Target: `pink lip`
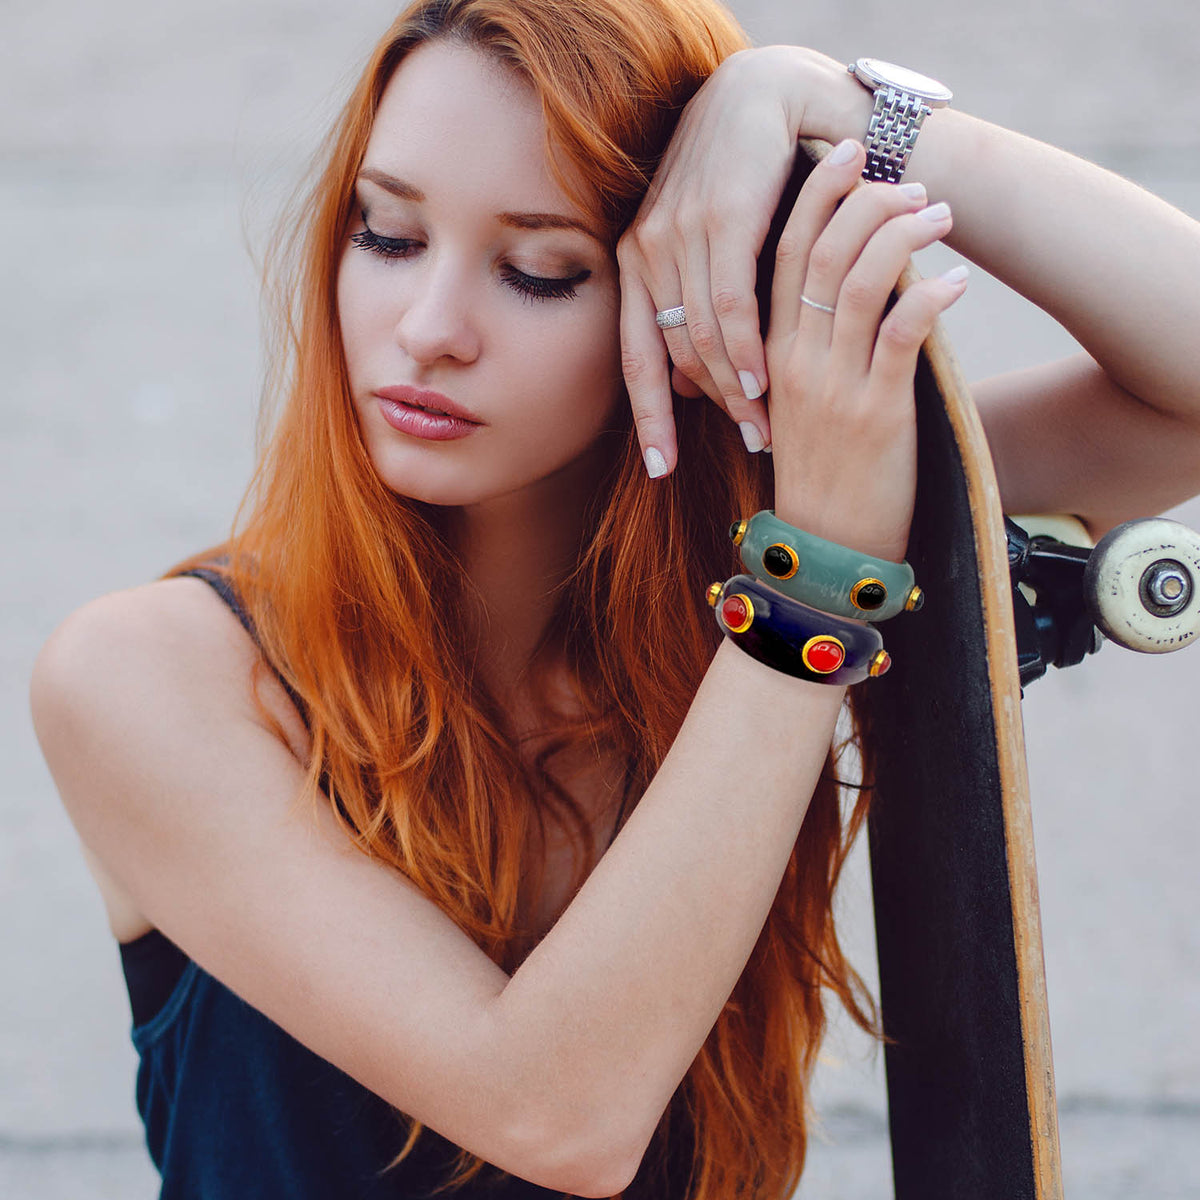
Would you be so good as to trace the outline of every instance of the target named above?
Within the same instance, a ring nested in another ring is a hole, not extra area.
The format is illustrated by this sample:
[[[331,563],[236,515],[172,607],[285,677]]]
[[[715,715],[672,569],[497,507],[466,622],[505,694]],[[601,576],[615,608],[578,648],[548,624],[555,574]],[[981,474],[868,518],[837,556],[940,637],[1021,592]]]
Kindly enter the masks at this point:
[[[426,408],[434,408],[450,417],[473,424],[483,423],[470,411],[443,395],[436,392],[403,385],[378,388],[375,394],[383,400],[417,409]]]
[[[482,424],[464,409],[439,393],[405,386],[379,388],[375,393],[379,401],[381,414],[390,426],[407,435],[427,440],[451,440],[464,437]],[[444,410],[444,413],[426,413],[420,405]]]

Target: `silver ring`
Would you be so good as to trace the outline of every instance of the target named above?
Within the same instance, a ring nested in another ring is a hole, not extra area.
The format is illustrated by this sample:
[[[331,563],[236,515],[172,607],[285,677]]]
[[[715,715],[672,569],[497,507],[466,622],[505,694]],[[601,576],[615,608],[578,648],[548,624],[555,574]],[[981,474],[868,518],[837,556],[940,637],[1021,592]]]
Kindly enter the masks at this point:
[[[663,330],[678,327],[686,324],[685,310],[683,306],[679,306],[658,311],[655,318],[657,326]]]
[[[819,303],[802,294],[800,297],[801,303],[809,306],[829,314],[835,314],[835,307]]]

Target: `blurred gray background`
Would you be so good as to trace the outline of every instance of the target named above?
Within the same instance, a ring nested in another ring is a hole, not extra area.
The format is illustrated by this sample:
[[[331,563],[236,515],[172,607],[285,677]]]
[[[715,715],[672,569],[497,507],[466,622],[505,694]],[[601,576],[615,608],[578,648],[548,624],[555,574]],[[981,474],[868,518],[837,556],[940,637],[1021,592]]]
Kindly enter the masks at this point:
[[[0,209],[3,219],[0,351],[5,367],[0,413],[5,581],[0,608],[0,732],[5,778],[0,804],[0,1196],[44,1200],[148,1200],[156,1190],[133,1105],[134,1061],[119,967],[98,900],[33,739],[25,694],[35,650],[68,611],[96,594],[146,581],[192,550],[222,539],[250,469],[259,378],[256,262],[275,206],[294,182],[362,60],[397,8],[390,0],[173,0],[121,0],[103,5],[63,0],[49,5],[0,4]],[[1033,686],[1024,704],[1068,1197],[1200,1197],[1200,934],[1195,918],[1200,827],[1195,747],[1200,651],[1149,659],[1109,647],[1094,661]],[[790,4],[743,0],[733,6],[759,42],[802,42],[844,59],[869,53],[913,66],[951,84],[962,109],[1095,158],[1200,217],[1200,12],[1191,0],[1014,1],[1001,6],[943,0]],[[823,1127],[800,1196],[853,1199],[891,1195],[880,1054],[838,1026],[823,1058],[816,1096]],[[970,378],[1067,354],[1074,343],[1045,315],[978,271],[947,322]],[[849,944],[868,978],[874,976],[868,888],[860,854],[840,898]],[[1198,503],[1172,514],[1200,527]],[[925,265],[942,268],[951,255],[940,250]]]

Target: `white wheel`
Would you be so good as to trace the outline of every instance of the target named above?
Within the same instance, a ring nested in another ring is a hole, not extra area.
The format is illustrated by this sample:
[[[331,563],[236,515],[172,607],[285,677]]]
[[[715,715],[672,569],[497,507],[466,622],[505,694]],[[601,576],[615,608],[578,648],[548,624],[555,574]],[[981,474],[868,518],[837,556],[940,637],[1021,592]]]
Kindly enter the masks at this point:
[[[1094,621],[1108,638],[1127,648],[1147,653],[1164,653],[1179,649],[1200,637],[1200,534],[1181,524],[1160,517],[1127,522],[1113,529],[1100,540],[1089,558],[1084,575],[1084,595]]]

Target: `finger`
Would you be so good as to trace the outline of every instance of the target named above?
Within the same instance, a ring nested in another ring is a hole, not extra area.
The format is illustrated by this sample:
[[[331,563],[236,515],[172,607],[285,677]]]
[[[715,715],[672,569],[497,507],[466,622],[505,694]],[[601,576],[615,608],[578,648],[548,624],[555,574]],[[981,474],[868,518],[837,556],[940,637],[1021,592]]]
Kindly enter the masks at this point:
[[[751,418],[745,412],[735,415],[730,409],[725,398],[692,348],[689,340],[675,336],[675,340],[683,347],[678,352],[688,360],[694,375],[689,378],[677,364],[673,364],[671,374],[672,388],[682,396],[693,399],[706,397],[738,424],[748,450],[756,444],[752,440],[755,432],[769,445],[771,435],[769,419],[764,410],[760,417]],[[664,337],[678,334],[676,330],[664,331]],[[740,427],[743,420],[747,422],[749,429]]]
[[[641,279],[633,273],[622,271],[620,275],[621,289],[620,333],[622,352],[622,367],[643,459],[649,474],[656,478],[670,473],[676,465],[677,445],[667,359],[663,342],[655,322],[655,305]]]
[[[768,387],[765,353],[760,328],[758,305],[755,291],[757,271],[755,249],[748,241],[736,238],[734,228],[718,228],[710,239],[710,290],[713,308],[731,364],[741,383],[743,393],[753,400],[765,393]]]
[[[741,392],[748,402],[747,414],[761,426],[767,444],[771,440],[768,408],[763,398],[769,386],[755,287],[757,270],[755,250],[749,239],[740,239],[734,227],[723,228],[718,225],[710,236],[710,295],[731,369],[737,377]]]
[[[698,399],[706,396],[705,391],[681,372],[678,368],[673,366],[671,372],[671,386],[674,392],[687,399]]]
[[[671,378],[673,388],[677,379],[686,381],[687,392],[675,387],[680,394],[698,397],[706,396],[728,414],[725,400],[704,364],[695,351],[683,326],[662,331],[662,337],[666,344],[671,365]]]
[[[772,283],[770,333],[789,332],[797,328],[802,306],[800,301],[810,252],[819,235],[829,222],[843,198],[857,185],[865,157],[862,145],[848,138],[839,144],[818,163],[805,182],[787,220],[776,250]],[[833,297],[820,302],[833,304]]]
[[[845,277],[837,297],[837,313],[832,336],[833,362],[865,369],[870,363],[885,310],[897,280],[914,252],[945,237],[953,226],[949,205],[941,203],[926,207],[917,212],[895,216],[883,223],[871,236]]]
[[[967,286],[968,268],[960,264],[938,277],[922,280],[908,288],[899,298],[880,326],[870,366],[870,382],[882,389],[911,387],[921,346],[930,334],[938,317],[963,294]]]
[[[837,307],[840,315],[843,287],[851,270],[859,260],[869,242],[895,217],[910,214],[926,205],[926,189],[919,183],[899,185],[874,183],[862,185],[846,198],[821,231],[810,250],[801,294],[816,302]],[[822,322],[822,331],[832,336],[835,322]],[[899,266],[892,277],[893,284],[900,271]]]
[[[728,357],[721,330],[712,306],[708,247],[705,240],[692,236],[685,243],[686,261],[683,280],[686,325],[665,332],[671,358],[679,369],[707,392],[738,424],[748,450],[759,451],[770,439],[770,430],[765,403],[758,398],[748,399]]]

